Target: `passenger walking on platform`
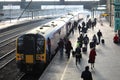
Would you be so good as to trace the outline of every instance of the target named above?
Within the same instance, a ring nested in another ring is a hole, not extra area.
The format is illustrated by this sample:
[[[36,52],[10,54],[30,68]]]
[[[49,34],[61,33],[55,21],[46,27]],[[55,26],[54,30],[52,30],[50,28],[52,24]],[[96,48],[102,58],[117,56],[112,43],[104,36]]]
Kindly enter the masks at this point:
[[[94,26],[96,27],[97,22],[97,18],[94,18]]]
[[[77,29],[78,22],[76,21],[74,21],[74,28]]]
[[[76,62],[76,66],[79,61],[79,64],[82,57],[81,50],[79,46],[78,45],[75,51]]]
[[[89,43],[89,39],[87,35],[86,33],[86,35],[83,39],[86,49],[88,44]]]
[[[95,34],[93,35],[93,39],[92,39],[95,45],[95,48],[97,43],[97,38]]]
[[[79,43],[80,48],[82,48],[83,42],[83,35],[81,33],[79,38],[78,36],[78,40],[77,43]]]
[[[81,77],[82,78],[84,79],[82,80],[93,80],[92,75],[92,74],[89,70],[89,66],[86,66],[85,69],[86,70],[82,72]]]
[[[85,27],[86,26],[82,27],[82,32],[83,36],[87,31],[87,28]]]
[[[79,38],[78,36],[78,41],[82,42],[83,40],[83,34],[80,34]]]
[[[88,21],[88,25],[90,29],[91,28],[92,22],[90,18]]]
[[[71,28],[72,31],[73,36],[74,34],[74,27],[72,27],[72,30]]]
[[[89,26],[89,22],[87,22],[86,24],[86,28],[88,31]]]
[[[60,50],[60,55],[63,56],[64,48],[64,43],[63,39],[60,38],[60,41],[58,42],[59,52]]]
[[[82,27],[85,27],[85,22],[83,20],[82,25]]]
[[[93,21],[91,26],[92,28],[92,30],[94,30],[94,27],[95,23]]]
[[[94,67],[95,60],[96,54],[95,48],[92,48],[89,55],[89,59],[88,62],[91,63],[91,69],[95,68]]]
[[[65,45],[66,53],[68,57],[69,60],[70,57],[70,53],[73,48],[70,40],[68,39],[67,38]]]
[[[92,22],[92,27],[93,31],[95,26],[96,28],[97,20],[95,17],[94,20]]]
[[[79,33],[80,34],[81,27],[80,23],[78,27]]]
[[[100,30],[97,32],[98,39],[99,43],[98,41],[99,44],[101,42],[102,32]]]

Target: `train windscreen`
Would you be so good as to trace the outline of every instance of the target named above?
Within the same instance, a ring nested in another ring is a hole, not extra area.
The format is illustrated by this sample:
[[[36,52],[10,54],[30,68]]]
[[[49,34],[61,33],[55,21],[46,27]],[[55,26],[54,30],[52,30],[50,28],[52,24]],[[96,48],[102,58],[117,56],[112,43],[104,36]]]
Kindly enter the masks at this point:
[[[36,35],[38,36],[37,39],[37,53],[41,53],[40,54],[44,53],[45,41],[44,37],[40,35]]]
[[[35,36],[33,35],[25,35],[19,38],[18,39],[18,47],[17,45],[18,50],[17,48],[18,53],[19,53],[23,54],[21,53],[26,54],[31,54],[36,53],[35,40]]]

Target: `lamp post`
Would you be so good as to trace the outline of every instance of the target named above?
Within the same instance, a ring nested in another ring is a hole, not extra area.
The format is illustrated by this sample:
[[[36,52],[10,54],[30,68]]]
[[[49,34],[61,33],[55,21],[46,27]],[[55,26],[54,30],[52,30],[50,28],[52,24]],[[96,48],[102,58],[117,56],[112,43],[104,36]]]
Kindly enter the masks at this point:
[[[12,12],[12,4],[10,4],[8,5],[10,13],[9,11],[10,21],[11,24]]]

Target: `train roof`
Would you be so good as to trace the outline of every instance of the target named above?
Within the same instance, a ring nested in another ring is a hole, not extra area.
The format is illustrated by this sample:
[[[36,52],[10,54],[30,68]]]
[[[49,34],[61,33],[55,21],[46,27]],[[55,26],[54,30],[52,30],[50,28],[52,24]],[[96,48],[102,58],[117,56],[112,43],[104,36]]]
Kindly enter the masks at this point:
[[[31,30],[26,33],[27,34],[38,34],[42,35],[46,38],[49,38],[47,37],[52,38],[54,34],[64,26],[66,25],[66,23],[70,21],[71,18],[72,20],[73,16],[71,15],[66,15],[68,16],[63,16],[54,20],[51,21],[38,27]]]

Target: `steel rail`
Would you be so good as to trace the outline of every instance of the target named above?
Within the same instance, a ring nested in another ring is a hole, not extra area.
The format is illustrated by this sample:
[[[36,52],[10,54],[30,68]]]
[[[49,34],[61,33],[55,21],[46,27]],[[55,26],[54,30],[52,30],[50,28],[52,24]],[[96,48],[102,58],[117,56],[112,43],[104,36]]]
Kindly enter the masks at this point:
[[[15,51],[17,49],[14,49],[12,50],[6,54],[0,57],[0,61],[1,60],[9,55]]]

